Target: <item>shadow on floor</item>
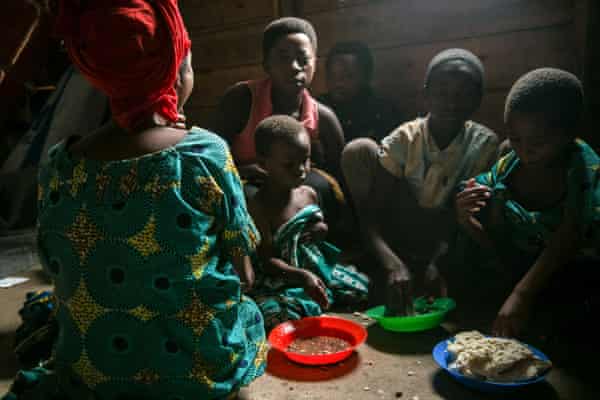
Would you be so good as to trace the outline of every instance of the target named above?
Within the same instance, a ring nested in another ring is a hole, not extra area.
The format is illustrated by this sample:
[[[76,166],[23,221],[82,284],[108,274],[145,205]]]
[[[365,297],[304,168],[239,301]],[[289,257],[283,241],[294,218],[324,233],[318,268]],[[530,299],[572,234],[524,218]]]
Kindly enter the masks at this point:
[[[29,229],[16,231],[4,231],[0,232],[0,277],[4,277],[22,273],[30,270],[39,264],[39,259],[37,254],[36,235],[35,230]]]
[[[342,377],[354,371],[361,362],[361,355],[355,351],[348,359],[336,364],[324,366],[307,366],[295,363],[287,359],[284,354],[272,348],[268,354],[267,367],[267,373],[278,378],[286,380],[304,382],[314,382],[332,380]]]
[[[432,386],[437,394],[442,398],[448,400],[476,400],[480,399],[501,400],[559,400],[558,394],[552,385],[545,381],[527,387],[516,391],[497,393],[485,393],[472,390],[463,386],[452,378],[449,374],[439,369],[432,377]]]
[[[7,379],[12,379],[15,375],[19,368],[19,365],[13,351],[14,339],[14,332],[0,332],[0,380]]]
[[[52,281],[49,275],[45,272],[40,267],[30,272],[31,279],[43,285],[51,285]]]
[[[384,353],[399,354],[431,354],[432,350],[436,344],[442,340],[447,339],[451,334],[442,327],[437,328],[423,332],[407,333],[386,331],[375,323],[368,328],[368,336],[367,343],[372,347]]]

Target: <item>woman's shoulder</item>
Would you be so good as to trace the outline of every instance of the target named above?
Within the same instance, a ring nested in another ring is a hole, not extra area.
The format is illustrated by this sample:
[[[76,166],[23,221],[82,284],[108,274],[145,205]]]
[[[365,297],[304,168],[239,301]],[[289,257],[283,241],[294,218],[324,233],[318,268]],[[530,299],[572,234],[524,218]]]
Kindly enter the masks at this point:
[[[208,129],[197,126],[192,126],[188,131],[185,137],[176,147],[183,147],[188,146],[192,143],[202,142],[202,143],[219,145],[226,144],[226,143],[220,136]]]
[[[48,150],[48,157],[46,162],[49,163],[54,162],[58,159],[62,157],[68,156],[67,146],[71,143],[78,138],[75,136],[71,136],[73,137],[66,138],[55,144]]]
[[[206,129],[198,127],[192,127],[182,141],[181,141],[175,146],[175,150],[181,154],[185,159],[185,156],[192,156],[192,158],[204,158],[209,159],[212,161],[221,159],[224,164],[230,156],[229,146],[226,141],[220,136]]]
[[[79,136],[71,136],[64,139],[49,148],[46,160],[41,163],[39,170],[39,177],[41,178],[48,174],[55,175],[71,170],[78,160],[73,156],[69,150],[69,146],[80,138]]]

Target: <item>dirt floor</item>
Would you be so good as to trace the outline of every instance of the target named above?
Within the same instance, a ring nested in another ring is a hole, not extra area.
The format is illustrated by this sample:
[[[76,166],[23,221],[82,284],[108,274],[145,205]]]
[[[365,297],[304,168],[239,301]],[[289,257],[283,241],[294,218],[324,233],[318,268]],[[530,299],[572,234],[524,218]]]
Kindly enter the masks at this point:
[[[446,338],[459,328],[450,322],[442,328],[419,334],[404,334],[387,332],[361,316],[350,313],[341,315],[364,324],[368,327],[368,340],[356,353],[344,362],[334,366],[312,368],[291,363],[278,354],[271,352],[269,356],[268,372],[250,387],[250,392],[254,400],[319,399],[327,400],[398,399],[420,400],[439,399],[459,400],[484,399],[541,399],[548,400],[559,399],[572,400],[600,398],[600,391],[588,385],[559,365],[550,372],[547,382],[517,393],[494,395],[478,393],[467,389],[458,384],[436,366],[431,355],[431,350],[436,343]],[[32,278],[26,283],[12,288],[0,290],[0,394],[6,392],[18,367],[11,350],[14,332],[19,323],[18,311],[27,291],[51,287],[43,280],[42,272],[34,270],[20,275]]]

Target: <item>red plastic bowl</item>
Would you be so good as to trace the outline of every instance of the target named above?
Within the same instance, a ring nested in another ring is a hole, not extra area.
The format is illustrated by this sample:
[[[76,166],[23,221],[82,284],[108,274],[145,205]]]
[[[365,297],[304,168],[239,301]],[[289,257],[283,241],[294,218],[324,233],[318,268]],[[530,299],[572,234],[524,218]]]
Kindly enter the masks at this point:
[[[281,352],[289,359],[298,363],[309,365],[323,365],[337,363],[349,357],[357,347],[364,343],[367,337],[367,331],[363,326],[352,321],[337,317],[325,316],[307,317],[300,320],[284,322],[275,327],[271,332],[268,339],[270,343],[271,347]],[[339,338],[351,344],[346,349],[336,353],[320,355],[306,355],[287,351],[289,346],[296,338],[308,338],[316,336],[325,336]]]

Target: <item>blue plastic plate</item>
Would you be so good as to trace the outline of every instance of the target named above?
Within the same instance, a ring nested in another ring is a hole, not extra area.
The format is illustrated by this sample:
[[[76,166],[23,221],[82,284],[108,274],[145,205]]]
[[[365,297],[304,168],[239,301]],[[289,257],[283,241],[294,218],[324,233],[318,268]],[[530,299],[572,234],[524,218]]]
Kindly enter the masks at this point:
[[[549,369],[542,375],[530,379],[511,382],[493,382],[481,380],[465,376],[455,370],[449,368],[447,364],[451,363],[450,354],[447,350],[447,340],[443,340],[436,345],[433,350],[433,358],[440,367],[446,371],[456,380],[460,383],[470,388],[485,392],[503,392],[510,391],[530,385],[544,381]],[[525,344],[538,358],[544,361],[550,361],[544,353],[533,347]]]

